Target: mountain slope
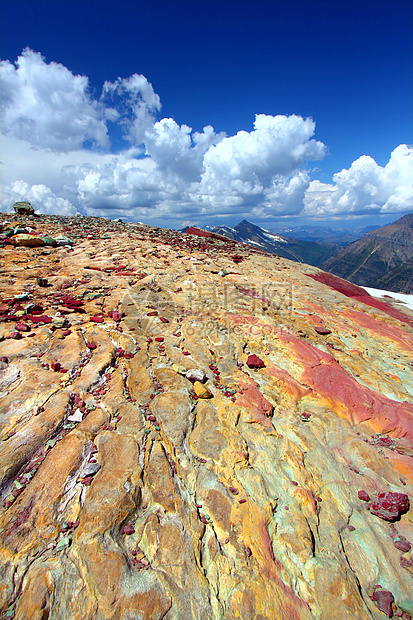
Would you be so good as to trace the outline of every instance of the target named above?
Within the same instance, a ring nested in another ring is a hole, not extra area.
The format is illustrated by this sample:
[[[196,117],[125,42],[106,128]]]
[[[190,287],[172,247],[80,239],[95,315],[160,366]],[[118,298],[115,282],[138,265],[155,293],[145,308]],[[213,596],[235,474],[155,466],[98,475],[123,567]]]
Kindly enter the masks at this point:
[[[195,228],[188,234],[96,218],[8,216],[0,215],[0,618],[19,620],[379,620],[391,617],[411,620],[413,563],[413,315],[368,296],[364,290],[322,271]]]
[[[324,261],[321,266],[326,270],[359,285],[391,290],[395,292],[413,293],[413,214],[408,214],[391,224],[367,233],[359,240],[354,242],[342,249],[334,256]]]
[[[235,240],[246,243],[270,253],[284,257],[294,261],[307,263],[314,266],[318,266],[324,261],[337,252],[339,245],[332,243],[310,242],[295,239],[274,233],[253,224],[246,220],[242,220],[235,228],[231,228],[224,226],[213,228],[214,232],[221,234]]]

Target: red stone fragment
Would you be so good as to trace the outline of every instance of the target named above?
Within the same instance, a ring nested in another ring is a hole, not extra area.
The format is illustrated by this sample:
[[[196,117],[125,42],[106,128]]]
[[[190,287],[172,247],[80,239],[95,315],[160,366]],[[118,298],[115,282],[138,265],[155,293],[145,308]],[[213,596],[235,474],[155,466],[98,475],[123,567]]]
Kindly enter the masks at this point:
[[[155,340],[157,342],[162,342],[164,341],[164,337],[156,337]]]
[[[88,349],[93,350],[95,350],[97,347],[97,345],[93,343],[89,342],[87,344]]]
[[[333,332],[329,329],[321,326],[317,326],[314,328],[317,333],[321,335],[327,335],[332,333]]]
[[[394,598],[392,593],[385,590],[380,589],[375,591],[373,595],[373,599],[376,603],[377,607],[390,618],[393,616],[392,602],[394,602]]]
[[[91,486],[90,485],[93,480],[93,476],[88,476],[86,477],[81,479],[80,481],[83,485],[87,486]]]
[[[0,362],[6,363],[6,365],[9,361],[7,357],[5,356],[1,356],[0,358]]]
[[[14,339],[18,340],[22,338],[22,334],[18,331],[12,331],[8,337],[8,338],[13,339]]]
[[[247,500],[245,499],[240,499],[238,503],[241,504],[246,503]]]
[[[124,526],[121,533],[125,535],[130,535],[134,533],[135,531],[134,527],[133,526],[129,524],[129,525]]]
[[[61,370],[61,364],[58,362],[52,362],[50,366],[53,371],[57,372]]]
[[[409,499],[407,495],[403,493],[391,492],[386,493],[379,493],[377,497],[373,502],[370,508],[370,512],[382,519],[391,522],[397,520],[403,514],[409,510]]]
[[[394,541],[394,546],[398,549],[404,553],[409,552],[411,549],[411,543],[406,539],[402,538]]]
[[[258,356],[254,354],[248,356],[247,361],[247,366],[250,368],[261,368],[265,367],[265,363]]]
[[[358,498],[363,501],[367,502],[371,501],[371,499],[367,492],[363,490],[359,490],[361,491],[358,491]]]
[[[17,324],[16,322],[15,328],[17,331],[24,332],[29,332],[31,328],[25,323],[19,322]]]
[[[53,318],[46,315],[37,315],[33,313],[33,314],[28,315],[28,318],[34,323],[40,324],[45,323],[51,323]]]
[[[122,315],[120,312],[116,311],[113,311],[109,313],[109,316],[116,322],[117,322],[121,321],[122,317]]]
[[[96,315],[91,317],[90,316],[90,320],[96,323],[102,323],[104,322],[104,318],[101,316]]]
[[[232,494],[237,495],[239,494],[239,491],[234,487],[229,487],[229,490]]]

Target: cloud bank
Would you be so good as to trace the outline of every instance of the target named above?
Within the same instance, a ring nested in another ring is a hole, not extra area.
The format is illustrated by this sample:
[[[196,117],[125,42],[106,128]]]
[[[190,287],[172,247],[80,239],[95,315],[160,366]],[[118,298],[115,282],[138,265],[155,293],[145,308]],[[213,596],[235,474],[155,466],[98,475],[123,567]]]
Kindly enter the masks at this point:
[[[349,168],[334,175],[332,184],[324,184],[311,178],[306,166],[325,157],[326,145],[314,139],[315,124],[312,119],[295,116],[257,114],[251,131],[241,131],[232,136],[216,132],[211,125],[199,132],[170,118],[160,118],[161,100],[145,76],[138,74],[104,83],[100,93],[93,92],[86,76],[75,75],[61,64],[47,61],[38,53],[26,48],[14,64],[7,60],[0,62],[0,78],[2,82],[1,109],[4,145],[2,209],[8,211],[15,200],[29,199],[38,212],[48,213],[100,215],[150,221],[164,221],[167,226],[179,225],[182,220],[212,221],[227,216],[267,219],[279,215],[303,215],[321,217],[343,214],[403,212],[413,209],[413,149],[405,145],[397,147],[384,169],[368,156],[359,157]]]
[[[316,180],[311,182],[305,196],[305,208],[302,215],[328,216],[342,214],[350,214],[359,215],[365,213],[399,213],[408,211],[413,209],[413,148],[406,145],[399,145],[392,153],[389,161],[386,166],[382,167],[377,164],[374,159],[368,156],[363,156],[354,161],[349,169],[344,169],[333,176],[334,184],[325,184]]]

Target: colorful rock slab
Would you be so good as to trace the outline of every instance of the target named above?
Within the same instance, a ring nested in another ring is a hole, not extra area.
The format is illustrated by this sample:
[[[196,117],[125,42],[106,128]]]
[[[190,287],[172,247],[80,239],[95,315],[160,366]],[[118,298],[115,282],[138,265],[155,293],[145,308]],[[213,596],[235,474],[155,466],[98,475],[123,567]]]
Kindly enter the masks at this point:
[[[413,498],[413,312],[378,303],[315,268],[274,256],[235,241],[201,233],[188,234],[102,218],[0,215],[0,617],[22,620],[100,620],[138,618],[145,620],[354,620],[413,617],[412,576]],[[21,246],[8,242],[17,234],[63,239],[63,245]],[[329,328],[331,334],[318,334],[315,327]],[[37,278],[47,279],[47,287],[38,286]]]

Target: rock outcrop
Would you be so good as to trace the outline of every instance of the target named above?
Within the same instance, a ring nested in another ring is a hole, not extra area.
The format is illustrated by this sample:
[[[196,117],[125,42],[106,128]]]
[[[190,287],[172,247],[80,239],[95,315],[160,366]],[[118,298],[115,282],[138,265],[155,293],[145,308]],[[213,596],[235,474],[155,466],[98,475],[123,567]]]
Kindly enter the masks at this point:
[[[13,204],[13,208],[15,212],[19,215],[23,215],[27,216],[34,215],[35,212],[33,207],[30,202],[24,201],[18,201]]]
[[[0,615],[18,620],[163,620],[375,620],[413,617],[413,404],[413,318],[382,302],[377,306],[338,278],[329,279],[318,269],[259,251],[231,240],[100,219],[39,216],[36,221],[2,215],[0,288],[0,486]],[[28,227],[33,237],[71,240],[71,244],[29,247],[12,244],[16,229]]]
[[[351,243],[334,255],[323,262],[320,266],[338,276],[345,278],[358,285],[410,294],[413,294],[413,214],[407,214],[391,224],[382,227],[368,232],[360,239]]]

